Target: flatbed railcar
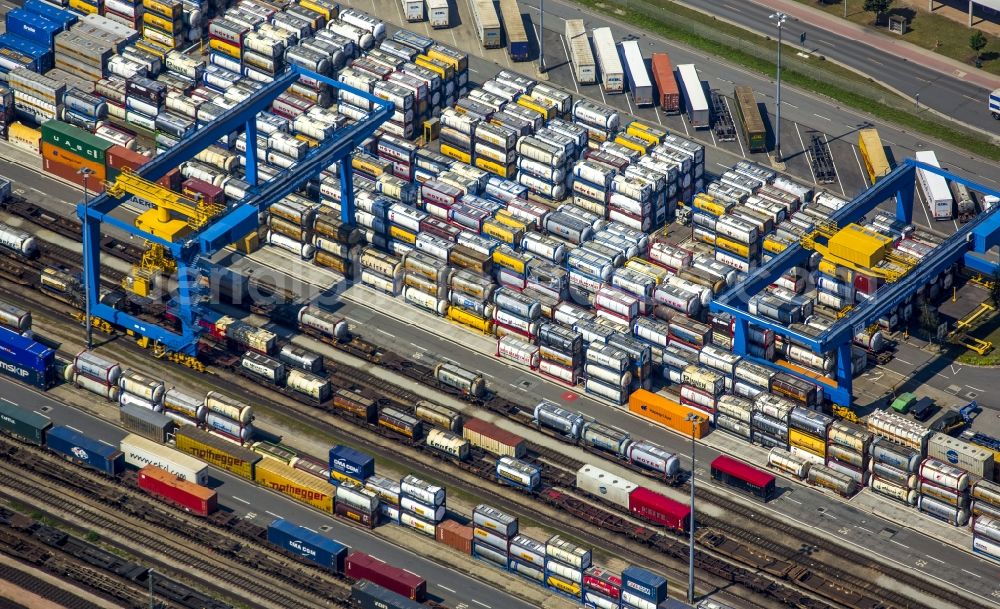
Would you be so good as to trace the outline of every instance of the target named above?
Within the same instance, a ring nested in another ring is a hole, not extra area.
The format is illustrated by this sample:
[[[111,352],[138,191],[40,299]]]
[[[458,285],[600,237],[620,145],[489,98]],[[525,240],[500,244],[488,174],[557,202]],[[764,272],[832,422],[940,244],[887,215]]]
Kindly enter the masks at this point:
[[[766,502],[774,497],[776,492],[775,477],[768,473],[748,465],[740,461],[725,455],[721,455],[711,462],[710,470],[713,479],[762,500]]]

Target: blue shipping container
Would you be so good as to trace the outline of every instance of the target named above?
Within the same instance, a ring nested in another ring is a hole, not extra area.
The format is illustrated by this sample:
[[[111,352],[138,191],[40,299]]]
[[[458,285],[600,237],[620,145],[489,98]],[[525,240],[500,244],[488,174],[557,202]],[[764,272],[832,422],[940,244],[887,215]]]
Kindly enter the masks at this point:
[[[277,519],[270,524],[267,531],[268,541],[292,553],[303,557],[339,574],[343,573],[345,562],[349,552],[348,547],[303,527],[291,523],[283,519]]]
[[[91,438],[67,426],[57,426],[50,429],[47,435],[47,446],[53,451],[74,462],[109,475],[117,475],[123,471],[125,462],[123,453],[116,447]]]
[[[667,597],[667,580],[663,577],[645,569],[633,565],[626,568],[622,573],[622,584],[624,589],[654,604],[662,603]]]
[[[30,41],[15,35],[6,34],[0,35],[0,46],[6,46],[18,51],[35,59],[37,63],[40,72],[45,72],[53,68],[53,53],[51,48]]]
[[[33,71],[38,71],[38,65],[36,60],[32,57],[28,56],[23,53],[4,44],[0,44],[0,72],[6,73],[19,68],[24,68]],[[3,80],[7,81],[4,76]]]
[[[375,474],[375,461],[373,457],[364,453],[342,445],[338,445],[330,449],[329,456],[329,465],[330,469],[363,482],[363,481]]]
[[[11,377],[45,390],[53,384],[55,375],[54,350],[5,328],[0,327],[0,372]]]
[[[24,9],[40,15],[51,21],[58,23],[65,29],[76,23],[79,19],[73,12],[56,7],[40,0],[26,0],[23,4]]]
[[[43,45],[50,49],[53,48],[55,35],[62,31],[63,27],[60,23],[54,22],[36,13],[22,9],[15,9],[6,14],[6,32],[26,39],[37,44]]]

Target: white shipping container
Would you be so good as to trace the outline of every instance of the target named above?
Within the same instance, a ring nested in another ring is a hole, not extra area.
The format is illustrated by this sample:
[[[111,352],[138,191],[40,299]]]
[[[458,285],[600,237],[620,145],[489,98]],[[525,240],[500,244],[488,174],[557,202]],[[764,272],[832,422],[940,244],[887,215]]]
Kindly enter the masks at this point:
[[[163,445],[135,434],[130,434],[121,440],[120,449],[124,455],[126,463],[140,469],[148,465],[154,465],[184,480],[204,486],[208,484],[208,467],[204,462],[172,448]]]

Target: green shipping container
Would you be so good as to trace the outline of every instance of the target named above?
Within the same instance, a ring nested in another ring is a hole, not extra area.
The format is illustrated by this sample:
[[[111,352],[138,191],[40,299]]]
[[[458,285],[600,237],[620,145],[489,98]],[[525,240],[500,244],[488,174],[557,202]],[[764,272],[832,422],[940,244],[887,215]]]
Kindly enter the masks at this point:
[[[56,120],[50,120],[41,125],[42,140],[62,149],[69,151],[102,165],[106,164],[106,152],[113,144],[78,127]]]
[[[0,400],[0,430],[21,440],[36,445],[44,445],[45,433],[52,425],[51,420],[47,417]]]

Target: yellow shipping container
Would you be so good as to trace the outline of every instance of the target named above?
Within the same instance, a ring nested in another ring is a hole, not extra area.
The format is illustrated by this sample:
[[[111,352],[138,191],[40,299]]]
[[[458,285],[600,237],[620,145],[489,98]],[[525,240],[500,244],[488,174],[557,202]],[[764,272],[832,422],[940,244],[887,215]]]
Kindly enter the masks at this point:
[[[766,251],[777,254],[783,252],[789,245],[779,239],[772,236],[767,236],[763,242],[763,249]]]
[[[789,445],[796,447],[821,457],[826,457],[826,444],[824,440],[793,428],[789,428]]]
[[[210,41],[210,48],[221,53],[238,60],[241,59],[241,49],[237,46],[220,39],[212,38]]]
[[[579,584],[573,583],[554,575],[549,575],[546,580],[547,584],[552,587],[574,597],[580,597],[582,590]]]
[[[159,29],[167,33],[174,34],[174,21],[162,17],[150,12],[143,13],[143,23]],[[239,58],[239,54],[235,57]]]
[[[99,11],[98,7],[79,0],[69,0],[68,4],[70,8],[84,14],[97,14]]]
[[[682,405],[662,395],[645,390],[639,389],[631,394],[628,401],[629,411],[634,414],[665,426],[683,435],[690,436],[692,432],[692,423],[686,419],[690,414],[699,417],[699,421],[694,428],[694,436],[698,440],[709,432],[708,414]]]
[[[40,130],[32,128],[19,122],[14,122],[10,124],[8,132],[8,141],[15,145],[38,154],[40,153],[41,135]]]
[[[355,155],[356,156],[352,156],[352,168],[376,177],[380,176],[384,173],[382,166],[376,164],[368,161]]]
[[[502,165],[485,158],[477,157],[475,160],[475,166],[503,178],[513,177],[515,167],[513,165],[509,166]]]
[[[834,256],[838,257],[862,268],[872,268],[884,259],[885,255],[892,247],[893,239],[857,224],[849,224],[828,240],[828,250]]]
[[[191,455],[219,468],[246,479],[253,480],[255,473],[255,466],[263,459],[260,455],[193,426],[185,426],[177,429],[175,436],[175,445],[178,450]]]
[[[714,246],[716,241],[715,237],[712,233],[702,232],[696,232],[693,234],[693,238],[698,241]]]
[[[143,38],[136,41],[134,44],[138,49],[145,51],[163,60],[167,57],[165,56],[170,53],[173,49],[154,40],[153,40]]]
[[[625,267],[642,273],[652,278],[659,284],[665,280],[668,274],[665,268],[641,258],[633,257],[626,262]]]
[[[298,5],[302,7],[319,13],[329,20],[337,18],[339,14],[339,11],[333,7],[340,6],[333,3],[329,4],[313,2],[309,0],[299,0]]]
[[[417,55],[413,62],[420,66],[432,70],[445,80],[451,80],[454,76],[454,68],[449,64],[425,55]]]
[[[506,226],[523,231],[526,231],[533,227],[533,225],[529,227],[529,224],[517,218],[509,212],[505,210],[500,210],[495,214],[494,218],[497,222]]]
[[[724,205],[717,202],[711,197],[709,195],[699,194],[695,198],[692,204],[694,208],[698,209],[717,217],[724,215],[727,211],[727,207]]]
[[[343,483],[349,483],[363,485],[363,481],[353,478],[335,470],[331,469],[329,471],[331,477]]]
[[[485,334],[492,334],[493,330],[493,324],[491,320],[486,318],[481,317],[458,307],[452,306],[448,309],[447,318],[457,323],[476,329]]]
[[[444,155],[466,164],[471,164],[472,160],[472,155],[454,147],[442,143],[440,146],[440,152]]]
[[[172,18],[180,17],[182,12],[183,7],[181,3],[173,4],[168,4],[155,0],[143,0],[142,3],[143,7],[154,13]]]
[[[659,145],[667,135],[667,131],[636,121],[632,121],[626,129],[626,133],[650,143],[650,145]]]
[[[642,154],[646,154],[648,150],[648,147],[644,141],[633,136],[621,134],[615,137],[615,142],[630,149],[638,151]]]
[[[317,147],[320,142],[312,137],[307,136],[303,134],[298,133],[294,135],[295,139],[305,142],[311,148]]]
[[[333,513],[334,486],[311,475],[276,461],[268,460],[258,463],[256,473],[256,482],[262,486],[277,491],[305,504],[315,507],[327,513]]]
[[[750,250],[748,245],[742,244],[717,235],[715,239],[715,245],[719,248],[743,258],[749,258]]]
[[[528,109],[536,112],[542,116],[545,120],[549,120],[555,117],[556,109],[554,106],[547,105],[540,101],[535,99],[528,95],[525,94],[518,97],[517,104]]]
[[[853,283],[855,274],[852,270],[825,259],[822,259],[818,266],[818,270],[824,274],[842,281]]]
[[[504,251],[498,248],[492,252],[493,261],[495,265],[508,269],[516,273],[524,275],[526,268],[527,260],[519,256],[511,250]]]
[[[389,232],[390,237],[409,244],[416,244],[416,234],[403,228],[394,225],[390,225]]]
[[[496,221],[491,219],[483,222],[482,234],[507,244],[516,246],[519,245],[523,235],[523,231],[503,225]]]

